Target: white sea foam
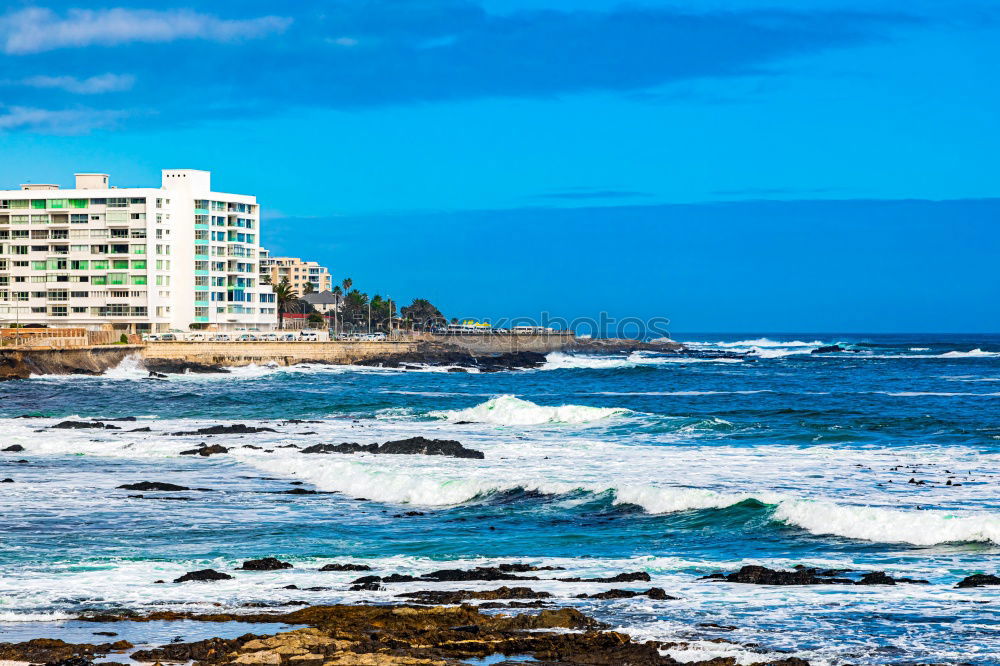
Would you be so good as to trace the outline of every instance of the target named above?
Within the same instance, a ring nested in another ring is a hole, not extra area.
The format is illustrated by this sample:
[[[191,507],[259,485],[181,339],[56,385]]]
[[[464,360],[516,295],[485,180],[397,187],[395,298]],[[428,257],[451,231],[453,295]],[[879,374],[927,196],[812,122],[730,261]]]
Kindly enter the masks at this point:
[[[470,408],[459,410],[434,411],[429,415],[453,422],[463,421],[468,422],[513,426],[552,424],[584,424],[626,414],[630,410],[619,408],[594,407],[577,405],[543,406],[509,395],[502,395]]]
[[[795,340],[791,341],[777,341],[765,337],[761,338],[736,341],[705,341],[683,342],[684,345],[695,347],[728,348],[732,349],[757,347],[758,348],[784,348],[807,347],[816,347],[831,344],[820,340],[806,341]]]
[[[988,357],[1000,357],[1000,352],[989,352],[978,348],[968,351],[952,351],[941,354],[938,358],[956,358],[979,357],[985,358]]]
[[[634,367],[636,363],[626,357],[618,356],[583,354],[573,354],[561,352],[552,352],[546,355],[546,363],[539,369],[548,370],[571,369],[605,369]]]
[[[896,397],[952,397],[961,396],[984,397],[991,397],[1000,396],[1000,392],[986,393],[960,392],[878,392],[884,395]]]
[[[935,510],[903,511],[881,507],[861,506],[845,506],[824,501],[794,500],[780,502],[774,514],[775,518],[803,528],[815,534],[826,534],[871,541],[904,543],[926,546],[949,542],[990,542],[1000,545],[1000,515],[977,512],[958,512]]]
[[[334,418],[308,427],[319,434],[300,438],[289,433],[258,433],[251,441],[262,450],[241,448],[247,438],[219,436],[212,440],[230,448],[228,455],[197,461],[196,469],[219,477],[215,487],[242,463],[273,476],[301,480],[321,489],[384,502],[448,507],[517,488],[552,495],[555,501],[570,501],[581,492],[607,496],[619,504],[635,504],[651,514],[727,508],[751,498],[775,507],[774,518],[817,534],[829,534],[854,539],[924,545],[954,541],[1000,542],[1000,509],[992,475],[1000,465],[1000,455],[958,446],[906,447],[900,450],[815,447],[698,445],[697,438],[707,431],[703,422],[688,424],[683,446],[673,445],[678,429],[646,436],[646,445],[614,444],[606,430],[525,427],[515,438],[494,428],[495,422],[459,424],[461,410],[436,421],[415,422],[407,417],[373,420],[363,423]],[[83,456],[174,460],[192,441],[162,436],[163,432],[187,431],[219,421],[161,420],[150,422],[155,432],[47,430],[43,439],[34,432],[57,419],[4,419],[5,442],[25,445],[29,456]],[[485,453],[485,460],[455,459],[443,456],[347,455],[303,455],[299,450],[277,448],[291,441],[385,441],[415,435],[453,439]],[[47,492],[44,475],[32,480],[33,465],[25,468],[8,501],[24,503],[24,493]],[[959,474],[947,491],[905,484],[909,476],[941,481],[953,473]],[[78,474],[81,488],[114,488],[118,480]],[[504,396],[534,415],[538,409],[560,410]],[[525,419],[514,410],[515,416],[498,421],[539,423],[540,417]],[[88,506],[90,493],[71,496]],[[934,510],[920,510],[917,503],[933,502]],[[920,471],[892,471],[902,464]],[[184,485],[214,485],[201,479]],[[543,412],[546,424],[557,412]],[[611,409],[569,406],[573,409]]]

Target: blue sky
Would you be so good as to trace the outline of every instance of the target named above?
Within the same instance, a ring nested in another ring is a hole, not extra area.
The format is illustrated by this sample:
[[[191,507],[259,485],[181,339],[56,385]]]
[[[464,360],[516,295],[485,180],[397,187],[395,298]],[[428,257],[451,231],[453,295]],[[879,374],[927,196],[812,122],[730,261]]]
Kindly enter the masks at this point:
[[[263,238],[277,250],[316,258],[368,290],[434,298],[449,314],[491,317],[536,315],[543,310],[576,317],[613,309],[615,316],[667,316],[676,330],[1000,330],[997,215],[1000,96],[1000,7],[990,1],[728,0],[617,3],[604,0],[380,0],[268,2],[257,0],[179,1],[170,8],[127,0],[103,3],[7,2],[0,18],[0,183],[69,182],[73,171],[108,171],[120,186],[158,183],[159,168],[209,168],[219,189],[257,194],[268,212]]]

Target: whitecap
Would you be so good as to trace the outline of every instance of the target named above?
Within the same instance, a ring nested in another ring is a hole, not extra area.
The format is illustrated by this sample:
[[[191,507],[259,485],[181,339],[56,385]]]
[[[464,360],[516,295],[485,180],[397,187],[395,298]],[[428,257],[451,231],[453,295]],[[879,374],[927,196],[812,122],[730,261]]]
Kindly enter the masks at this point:
[[[512,426],[555,424],[584,424],[626,414],[629,410],[621,408],[595,407],[576,405],[543,406],[509,395],[502,395],[470,408],[459,410],[443,410],[431,412],[431,416],[454,422],[470,422]]]

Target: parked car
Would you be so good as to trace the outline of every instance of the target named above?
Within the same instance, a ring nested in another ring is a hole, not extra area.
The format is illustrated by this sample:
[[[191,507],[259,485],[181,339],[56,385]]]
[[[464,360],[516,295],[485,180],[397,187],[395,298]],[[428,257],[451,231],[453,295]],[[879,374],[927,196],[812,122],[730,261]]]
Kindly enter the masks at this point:
[[[178,339],[176,334],[170,333],[167,333],[160,335],[159,340],[164,341],[177,341]]]

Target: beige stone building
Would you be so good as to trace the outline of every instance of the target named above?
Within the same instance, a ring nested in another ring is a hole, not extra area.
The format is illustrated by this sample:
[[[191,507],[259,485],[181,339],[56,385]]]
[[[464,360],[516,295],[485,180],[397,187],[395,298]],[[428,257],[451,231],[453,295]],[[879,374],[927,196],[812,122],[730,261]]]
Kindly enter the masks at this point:
[[[313,261],[304,261],[300,258],[290,257],[271,257],[267,250],[262,250],[260,260],[261,279],[268,278],[274,286],[286,277],[294,289],[301,295],[305,292],[306,283],[311,284],[314,292],[329,291],[332,287],[332,280],[329,270]]]

